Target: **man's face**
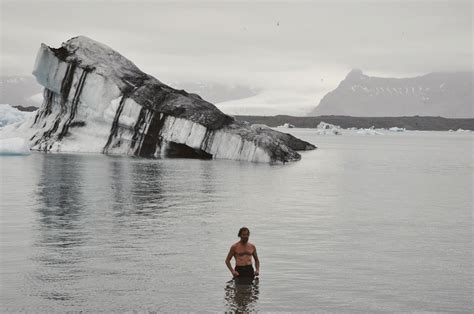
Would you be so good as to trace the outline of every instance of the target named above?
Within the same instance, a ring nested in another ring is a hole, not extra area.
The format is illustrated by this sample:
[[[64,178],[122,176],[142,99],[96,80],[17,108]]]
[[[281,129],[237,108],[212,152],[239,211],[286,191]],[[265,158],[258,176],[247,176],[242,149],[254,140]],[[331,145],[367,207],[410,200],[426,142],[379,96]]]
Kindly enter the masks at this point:
[[[241,240],[243,243],[247,243],[249,239],[249,231],[245,231],[245,230],[241,232],[241,237],[240,235]]]

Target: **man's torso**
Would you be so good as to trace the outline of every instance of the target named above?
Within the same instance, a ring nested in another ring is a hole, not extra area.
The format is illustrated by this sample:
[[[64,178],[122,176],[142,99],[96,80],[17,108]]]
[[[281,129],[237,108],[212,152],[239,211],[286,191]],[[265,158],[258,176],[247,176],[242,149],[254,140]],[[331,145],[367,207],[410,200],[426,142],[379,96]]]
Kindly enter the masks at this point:
[[[254,253],[255,249],[254,245],[250,243],[243,244],[239,242],[237,242],[234,246],[234,253],[235,251],[234,257],[236,261],[236,266],[243,266],[252,265],[252,257]]]

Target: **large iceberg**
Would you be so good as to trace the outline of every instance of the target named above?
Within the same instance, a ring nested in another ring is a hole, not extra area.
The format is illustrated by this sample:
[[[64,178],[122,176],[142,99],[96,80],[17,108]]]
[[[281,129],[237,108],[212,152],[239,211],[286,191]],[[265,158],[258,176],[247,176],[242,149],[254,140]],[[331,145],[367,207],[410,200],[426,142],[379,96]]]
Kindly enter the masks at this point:
[[[302,157],[295,151],[316,149],[314,145],[266,127],[248,125],[224,114],[213,105],[197,95],[174,89],[138,69],[132,62],[105,45],[83,36],[79,36],[69,40],[56,49],[42,44],[38,52],[33,72],[37,80],[44,88],[44,101],[33,120],[26,122],[29,136],[30,145],[33,150],[64,152],[99,152],[107,154],[122,154],[146,157],[172,156],[210,159],[217,158],[263,162],[279,162],[296,161]]]

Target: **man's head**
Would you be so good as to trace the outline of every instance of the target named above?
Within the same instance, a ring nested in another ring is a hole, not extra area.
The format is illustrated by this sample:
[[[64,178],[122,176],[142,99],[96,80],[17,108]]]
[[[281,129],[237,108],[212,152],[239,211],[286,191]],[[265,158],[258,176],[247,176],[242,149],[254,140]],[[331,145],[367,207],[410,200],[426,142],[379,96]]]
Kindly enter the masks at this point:
[[[244,243],[247,243],[249,239],[250,232],[248,228],[247,227],[243,227],[239,229],[238,235],[241,239],[240,241]]]

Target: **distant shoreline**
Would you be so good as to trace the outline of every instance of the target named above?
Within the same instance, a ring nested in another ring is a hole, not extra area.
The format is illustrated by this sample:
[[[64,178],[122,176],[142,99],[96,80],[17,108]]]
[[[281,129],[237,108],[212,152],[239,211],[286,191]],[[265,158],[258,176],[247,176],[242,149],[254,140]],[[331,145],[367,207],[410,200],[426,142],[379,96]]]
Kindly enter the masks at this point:
[[[324,122],[337,125],[343,128],[369,128],[373,126],[376,128],[383,128],[387,129],[393,127],[405,128],[407,130],[444,131],[461,129],[474,131],[474,118],[466,118],[462,119],[425,116],[397,117],[360,117],[331,115],[325,116],[317,116],[303,117],[283,115],[271,116],[256,116],[234,115],[235,119],[242,121],[246,121],[252,124],[264,124],[272,127],[276,127],[288,123],[299,128],[316,128],[320,122]],[[30,112],[39,108],[32,106],[18,106],[12,106],[19,110]]]
[[[369,128],[373,126],[376,128],[388,128],[395,127],[404,128],[408,130],[443,131],[463,129],[466,130],[474,130],[474,118],[457,119],[438,117],[421,116],[405,117],[363,117],[341,116],[331,116],[299,117],[283,115],[271,116],[252,116],[234,115],[235,119],[241,121],[246,121],[252,124],[264,124],[272,127],[276,127],[288,123],[299,128],[316,128],[320,122],[324,122],[337,125],[343,128]]]

